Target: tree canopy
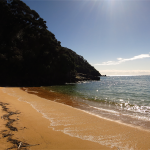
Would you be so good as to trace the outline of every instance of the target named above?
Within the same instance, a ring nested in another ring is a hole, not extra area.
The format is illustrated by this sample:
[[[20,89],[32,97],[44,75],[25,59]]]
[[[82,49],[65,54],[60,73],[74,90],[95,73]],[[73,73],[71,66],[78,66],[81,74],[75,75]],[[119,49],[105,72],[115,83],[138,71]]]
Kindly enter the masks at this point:
[[[54,34],[47,30],[46,22],[40,16],[35,10],[31,10],[25,3],[20,0],[0,0],[0,72],[0,85],[21,86],[35,86],[57,84],[61,84],[67,82],[75,82],[76,73],[80,73],[89,74],[95,76],[100,76],[100,73],[93,67],[81,56],[69,49],[61,46],[61,42],[56,39]]]

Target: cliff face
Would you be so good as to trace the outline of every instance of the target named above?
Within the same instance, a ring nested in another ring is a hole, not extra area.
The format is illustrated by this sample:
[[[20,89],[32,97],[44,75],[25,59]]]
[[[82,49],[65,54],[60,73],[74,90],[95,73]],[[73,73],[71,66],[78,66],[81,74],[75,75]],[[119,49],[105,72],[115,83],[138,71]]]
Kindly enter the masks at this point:
[[[0,85],[7,86],[36,86],[58,84],[62,84],[68,82],[77,82],[77,73],[81,73],[87,75],[87,79],[94,79],[98,80],[100,78],[92,78],[96,76],[100,76],[100,73],[93,67],[81,56],[77,54],[73,51],[67,48],[61,47],[61,42],[56,39],[54,34],[47,30],[46,22],[40,17],[38,13],[30,9],[26,4],[19,0],[14,0],[7,2],[7,0],[0,0],[0,62]]]

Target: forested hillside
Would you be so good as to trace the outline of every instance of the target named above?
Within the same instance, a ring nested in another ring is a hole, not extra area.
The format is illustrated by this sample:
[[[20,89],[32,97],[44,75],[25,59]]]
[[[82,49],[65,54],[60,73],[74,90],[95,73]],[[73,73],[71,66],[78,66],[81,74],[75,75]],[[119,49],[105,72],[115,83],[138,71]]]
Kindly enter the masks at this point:
[[[77,73],[80,73],[88,75],[88,77],[96,76],[100,76],[100,73],[93,67],[81,56],[69,49],[61,46],[61,42],[56,39],[54,34],[47,30],[46,21],[44,21],[36,11],[32,10],[23,2],[19,0],[0,0],[0,85],[5,86],[36,86],[58,84],[62,84],[68,82],[76,82]]]

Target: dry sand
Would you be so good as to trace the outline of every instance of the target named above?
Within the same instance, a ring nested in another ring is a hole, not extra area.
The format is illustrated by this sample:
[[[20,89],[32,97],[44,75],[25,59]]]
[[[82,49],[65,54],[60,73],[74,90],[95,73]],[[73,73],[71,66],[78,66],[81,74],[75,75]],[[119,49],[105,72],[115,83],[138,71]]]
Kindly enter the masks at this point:
[[[7,103],[6,107],[12,112],[20,112],[20,114],[15,114],[9,117],[16,120],[11,125],[19,130],[17,131],[10,131],[5,125],[8,120],[0,119],[0,131],[7,130],[12,134],[15,134],[10,137],[28,145],[33,145],[25,148],[32,150],[37,149],[43,150],[60,149],[86,149],[84,150],[91,149],[95,150],[104,149],[138,149],[145,150],[150,148],[150,132],[145,130],[134,127],[129,126],[94,116],[82,111],[63,104],[52,101],[49,101],[32,94],[28,94],[27,92],[23,91],[19,88],[6,88],[0,87],[0,102]],[[79,137],[70,136],[64,133],[64,126],[60,126],[52,125],[50,120],[45,118],[42,113],[37,111],[33,107],[30,103],[31,100],[33,105],[35,102],[41,105],[43,101],[46,105],[44,110],[50,110],[53,117],[62,115],[61,118],[65,116],[68,120],[73,118],[75,123],[67,126],[68,128],[75,129],[77,128],[76,122],[82,122],[78,125],[78,129],[82,129],[81,134],[77,131],[80,135]],[[8,141],[7,143],[8,137],[2,137],[2,131],[0,137],[0,150],[12,147],[14,144]],[[99,139],[95,140],[92,139],[94,136],[90,138],[82,138],[86,135],[95,135],[95,137],[99,137]],[[8,112],[2,110],[0,106],[0,117]],[[22,149],[22,147],[19,148]]]

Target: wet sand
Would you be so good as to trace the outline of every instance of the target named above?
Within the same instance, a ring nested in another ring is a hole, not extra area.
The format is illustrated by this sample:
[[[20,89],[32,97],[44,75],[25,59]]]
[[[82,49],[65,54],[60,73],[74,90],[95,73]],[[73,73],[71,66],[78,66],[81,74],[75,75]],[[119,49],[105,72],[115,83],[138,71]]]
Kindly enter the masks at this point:
[[[12,124],[13,127],[17,128],[18,131],[10,131],[10,133],[15,135],[10,136],[13,139],[15,139],[23,143],[27,143],[29,147],[25,147],[23,148],[29,149],[43,149],[47,150],[52,149],[94,149],[137,149],[145,149],[145,150],[150,148],[150,132],[139,128],[128,126],[124,124],[115,122],[94,116],[83,111],[64,104],[44,99],[36,95],[27,93],[19,88],[6,88],[0,87],[0,102],[4,103],[8,103],[7,107],[9,111],[14,112],[19,112],[19,114],[15,114],[9,117],[16,120]],[[9,137],[2,137],[2,132],[0,135],[0,149],[4,149],[12,147],[14,145],[6,139]],[[5,125],[8,121],[0,117],[0,132],[4,130],[10,130]],[[4,115],[9,112],[3,111],[0,105],[0,116]],[[51,92],[51,99],[54,100],[58,94]],[[47,114],[47,116],[43,115]],[[65,123],[62,121],[66,121]],[[20,147],[20,149],[24,147]]]
[[[19,88],[0,88],[0,102],[7,103],[8,103],[7,107],[13,112],[17,111],[21,113],[16,116],[12,116],[12,118],[16,119],[16,118],[20,119],[16,121],[12,125],[18,129],[18,131],[12,131],[10,132],[14,134],[12,139],[17,139],[21,141],[36,146],[33,146],[27,147],[32,150],[33,149],[47,150],[52,149],[110,149],[105,146],[100,145],[100,144],[80,139],[80,138],[71,137],[61,132],[53,131],[53,129],[52,128],[48,128],[50,124],[49,120],[44,118],[43,117],[41,113],[36,111],[31,105],[25,102],[21,101],[19,101],[17,97],[13,95],[13,91],[24,98],[29,100],[36,100],[34,101],[42,100],[42,98],[27,93],[23,91]],[[0,149],[4,149],[9,148],[14,145],[9,142],[7,142],[7,137],[3,139],[1,134],[0,136]],[[5,125],[7,121],[3,119],[0,119],[1,123],[0,127],[0,131],[4,130],[10,130],[5,127]],[[65,107],[65,105],[60,105],[54,102],[51,102],[53,106],[53,107],[57,107],[58,110],[61,107]],[[0,107],[0,116],[6,114]],[[9,91],[9,94],[6,93]],[[35,144],[40,144],[38,145]]]

